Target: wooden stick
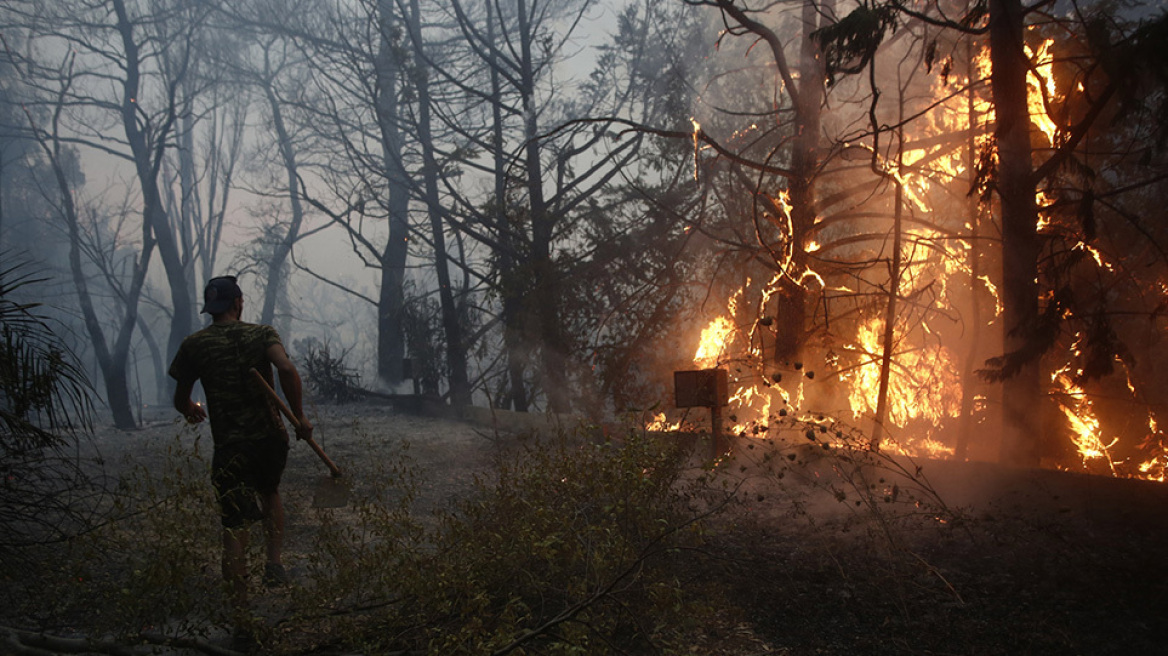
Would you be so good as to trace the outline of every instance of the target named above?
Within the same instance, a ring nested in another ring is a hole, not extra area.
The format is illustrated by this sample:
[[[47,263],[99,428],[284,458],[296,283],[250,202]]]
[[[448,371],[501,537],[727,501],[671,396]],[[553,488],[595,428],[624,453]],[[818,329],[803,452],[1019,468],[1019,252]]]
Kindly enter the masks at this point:
[[[251,368],[250,373],[260,387],[277,406],[281,412],[290,422],[294,428],[300,428],[300,423],[283,400],[267,382],[258,370]],[[340,469],[314,440],[310,437],[304,439],[328,468],[335,479],[341,477],[342,473]]]

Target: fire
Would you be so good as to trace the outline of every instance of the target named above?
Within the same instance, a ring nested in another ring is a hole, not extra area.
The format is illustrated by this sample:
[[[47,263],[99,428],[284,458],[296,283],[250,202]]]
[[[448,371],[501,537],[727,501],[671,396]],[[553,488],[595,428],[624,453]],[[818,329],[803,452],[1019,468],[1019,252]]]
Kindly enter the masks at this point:
[[[664,412],[653,413],[652,419],[645,423],[645,430],[652,431],[669,432],[681,430],[681,421],[670,422]]]
[[[735,329],[729,317],[721,316],[713,320],[702,332],[698,348],[694,356],[694,363],[699,368],[713,368],[718,366],[720,357],[725,353]]]
[[[1166,481],[1166,472],[1168,472],[1168,454],[1163,454],[1138,466],[1142,478],[1153,481],[1162,482]]]
[[[1024,44],[1025,53],[1032,64],[1027,74],[1027,103],[1032,122],[1046,138],[1049,145],[1055,146],[1059,129],[1058,125],[1049,114],[1048,103],[1060,99],[1054,74],[1054,59],[1050,51],[1055,42],[1053,38],[1047,38],[1036,50]],[[978,76],[982,79],[989,79],[992,69],[988,47],[977,55],[974,64]],[[994,119],[993,107],[986,100],[978,100],[976,107],[978,113],[985,115],[991,123]]]
[[[1100,423],[1095,413],[1090,399],[1082,388],[1074,382],[1070,367],[1066,366],[1052,374],[1052,381],[1060,393],[1059,404],[1072,433],[1072,439],[1085,464],[1098,460],[1103,461],[1111,473],[1115,475],[1115,465],[1109,450],[1117,443],[1118,439],[1114,438],[1108,443],[1104,443],[1101,433]]]
[[[1027,75],[1028,106],[1033,124],[1046,136],[1049,144],[1054,146],[1059,128],[1049,115],[1047,108],[1047,100],[1057,98],[1057,88],[1053,72],[1053,58],[1049,53],[1055,39],[1047,39],[1034,52],[1026,45],[1026,54],[1033,64]]]
[[[957,416],[960,408],[959,377],[948,350],[939,345],[895,353],[896,366],[890,375],[888,421],[897,427],[905,427],[913,420],[924,420],[937,427],[946,419]],[[877,407],[880,376],[880,354],[882,350],[883,320],[874,319],[861,326],[857,332],[856,349],[862,359],[862,364],[845,377],[853,383],[849,392],[849,401],[854,418],[874,414]]]
[[[726,368],[731,386],[726,429],[741,436],[764,434],[774,439],[789,422],[821,428],[852,422],[866,431],[877,412],[885,344],[884,308],[893,307],[893,335],[881,448],[913,456],[955,457],[952,434],[962,414],[963,383],[984,360],[993,338],[984,338],[980,345],[944,346],[954,333],[967,334],[971,285],[982,299],[977,330],[999,329],[1004,307],[998,279],[979,244],[990,243],[994,227],[993,204],[962,201],[984,167],[977,157],[992,155],[994,112],[984,83],[992,73],[988,47],[980,49],[968,69],[934,78],[930,104],[912,124],[925,126],[918,134],[903,136],[903,152],[895,153],[896,140],[884,141],[880,149],[859,139],[848,148],[867,149],[884,176],[895,181],[903,195],[901,238],[896,284],[889,284],[886,271],[826,276],[795,261],[796,248],[818,263],[848,258],[847,247],[861,241],[826,209],[798,245],[792,223],[790,198],[781,189],[761,192],[774,230],[775,278],[765,285],[745,285],[730,296],[725,311],[704,326],[692,361],[695,368]],[[811,383],[799,364],[777,362],[762,346],[775,333],[758,327],[774,320],[773,297],[783,280],[803,285],[826,320],[829,304],[848,297],[871,299],[850,316],[831,308],[831,325],[824,328],[832,371]],[[1156,449],[1136,461],[1123,462],[1119,449],[1070,364],[1052,374],[1047,390],[1059,406],[1058,423],[1069,433],[1082,463],[1117,474],[1163,481],[1168,471],[1168,454]],[[1053,109],[1063,101],[1055,75],[1054,38],[1025,49],[1031,65],[1027,75],[1027,100],[1037,143],[1055,147],[1059,143],[1060,123]],[[1058,228],[1050,208],[1056,200],[1038,192],[1039,232],[1050,233]],[[989,417],[998,396],[972,390],[975,423]],[[1085,241],[1073,247],[1093,259],[1099,269],[1114,272],[1118,266]],[[702,126],[691,118],[695,180],[703,144]],[[875,240],[873,262],[892,263],[891,240]],[[871,211],[880,220],[889,220],[887,195]],[[657,430],[673,430],[662,412],[650,422]],[[1148,444],[1161,433],[1150,416]],[[732,134],[737,140],[759,128],[751,125]],[[820,440],[843,447],[829,429]],[[834,391],[822,393],[816,386],[827,378]]]

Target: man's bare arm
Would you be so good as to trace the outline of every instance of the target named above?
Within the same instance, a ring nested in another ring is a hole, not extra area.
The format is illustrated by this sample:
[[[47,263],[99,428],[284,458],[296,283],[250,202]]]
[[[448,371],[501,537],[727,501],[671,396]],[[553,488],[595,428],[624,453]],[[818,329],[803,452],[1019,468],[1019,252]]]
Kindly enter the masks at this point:
[[[266,352],[269,361],[275,366],[280,383],[280,387],[291,410],[300,425],[296,432],[298,439],[307,439],[312,436],[313,426],[305,414],[303,408],[303,395],[301,378],[294,364],[288,356],[282,344],[269,346]]]

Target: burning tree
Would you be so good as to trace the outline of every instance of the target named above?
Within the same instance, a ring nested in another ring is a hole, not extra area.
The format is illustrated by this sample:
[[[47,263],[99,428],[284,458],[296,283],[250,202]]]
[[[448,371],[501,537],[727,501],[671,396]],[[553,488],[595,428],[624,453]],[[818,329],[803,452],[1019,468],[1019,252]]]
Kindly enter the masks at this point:
[[[1159,343],[1158,305],[1146,295],[1162,290],[1165,260],[1145,203],[1163,194],[1163,57],[1164,17],[1129,23],[1094,10],[1073,13],[1008,1],[961,5],[895,2],[857,8],[823,25],[723,0],[701,3],[718,7],[729,34],[746,33],[771,47],[760,62],[782,81],[761,104],[701,120],[702,156],[702,172],[725,188],[724,224],[705,226],[744,254],[739,272],[753,272],[731,297],[712,365],[729,366],[740,387],[735,403],[741,430],[776,420],[775,410],[871,421],[870,447],[1000,459],[1021,465],[1082,463],[1124,475],[1160,476],[1164,455],[1154,411],[1157,393],[1144,373],[1158,357],[1134,346]],[[801,72],[797,80],[787,72],[783,25],[802,23]],[[809,136],[806,100],[814,82],[823,82],[828,101],[816,116],[817,133]],[[720,78],[719,84],[746,84],[745,67]],[[1125,266],[1124,253],[1140,253],[1141,268]],[[1133,406],[1150,421],[1131,423]],[[819,17],[834,16],[833,7],[820,7]],[[756,64],[759,54],[746,49],[746,60]],[[1126,421],[1105,422],[1100,411]]]

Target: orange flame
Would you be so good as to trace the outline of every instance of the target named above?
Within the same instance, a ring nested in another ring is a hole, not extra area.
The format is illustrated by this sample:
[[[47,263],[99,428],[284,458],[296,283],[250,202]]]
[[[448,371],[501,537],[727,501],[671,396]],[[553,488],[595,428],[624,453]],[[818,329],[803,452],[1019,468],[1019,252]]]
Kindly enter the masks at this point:
[[[1052,381],[1060,392],[1059,401],[1060,408],[1066,418],[1072,433],[1072,439],[1085,464],[1098,460],[1104,461],[1110,472],[1115,474],[1115,466],[1109,450],[1117,443],[1118,438],[1114,438],[1108,443],[1104,443],[1099,421],[1092,406],[1092,402],[1081,386],[1075,384],[1069,365],[1052,374]]]
[[[1026,54],[1033,64],[1027,75],[1027,83],[1028,105],[1032,122],[1047,138],[1048,143],[1053,146],[1056,142],[1058,127],[1047,111],[1047,99],[1057,99],[1057,88],[1053,72],[1053,56],[1048,53],[1054,43],[1054,39],[1046,39],[1034,52],[1026,45]]]
[[[712,321],[702,332],[698,348],[694,356],[694,364],[700,368],[713,368],[718,366],[720,357],[725,353],[734,332],[734,326],[730,319],[720,315]]]

